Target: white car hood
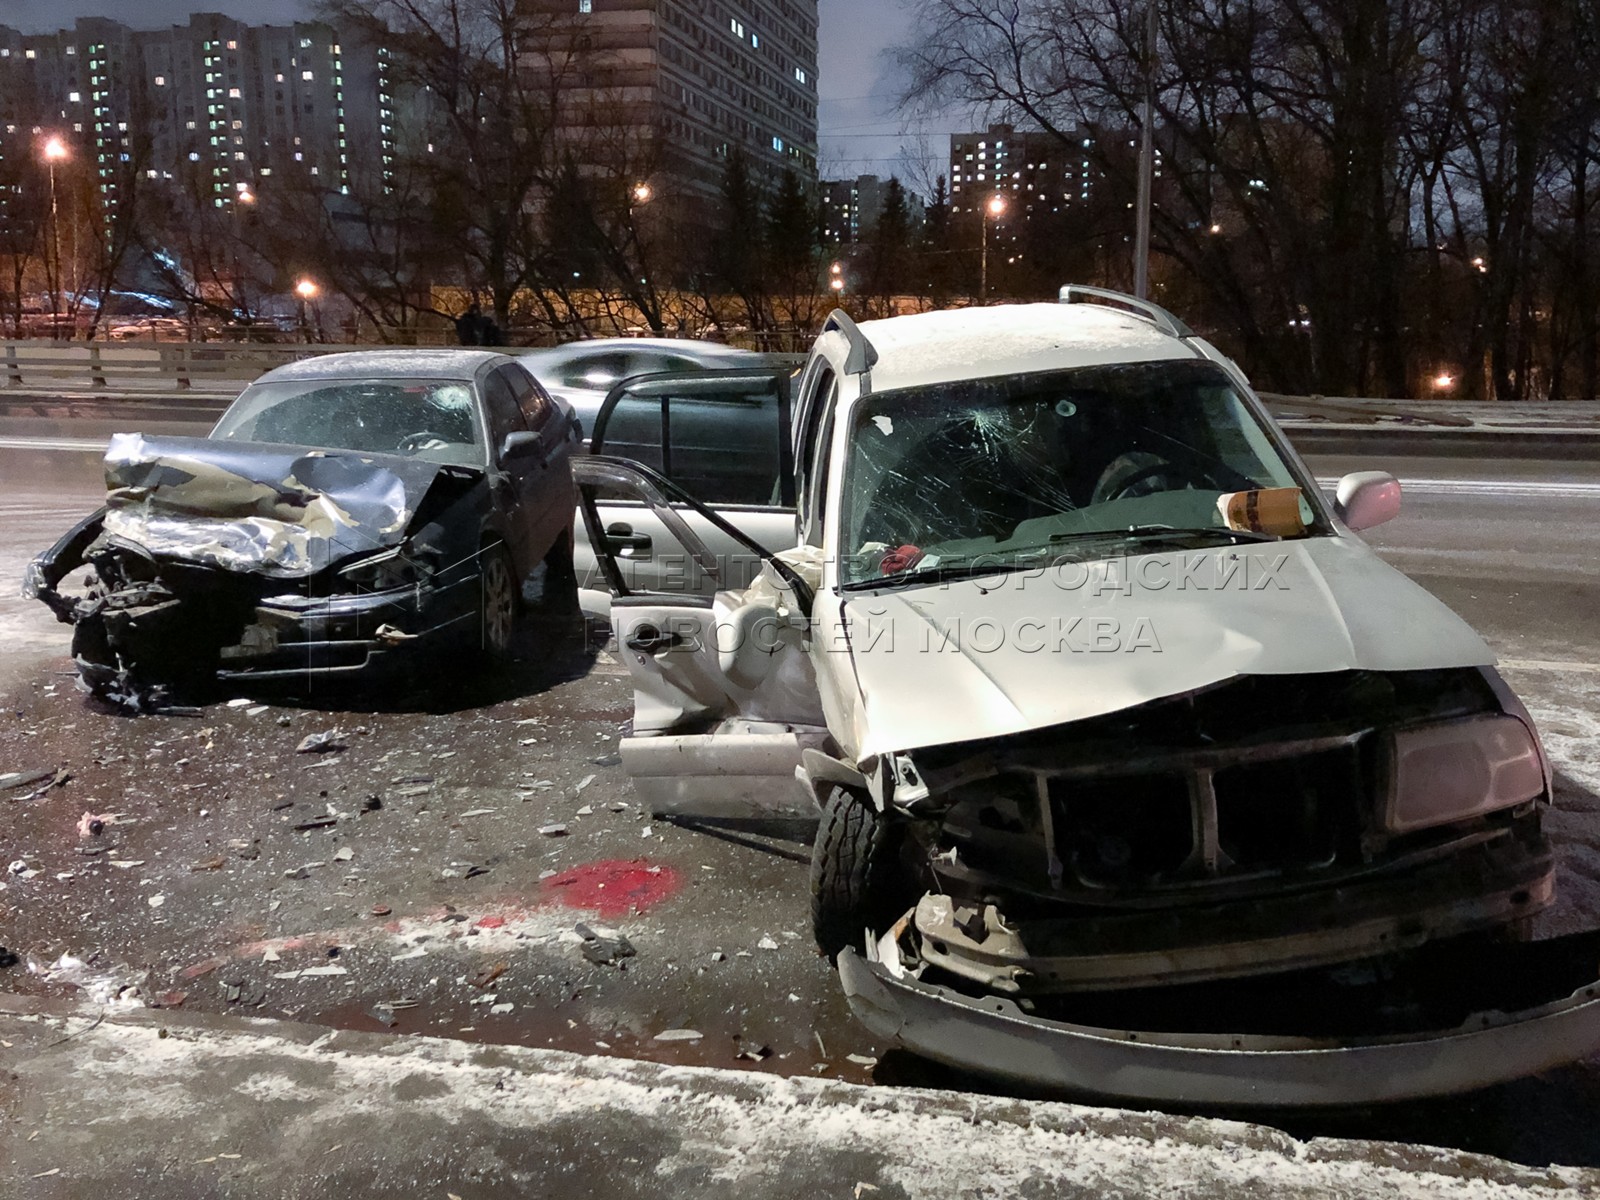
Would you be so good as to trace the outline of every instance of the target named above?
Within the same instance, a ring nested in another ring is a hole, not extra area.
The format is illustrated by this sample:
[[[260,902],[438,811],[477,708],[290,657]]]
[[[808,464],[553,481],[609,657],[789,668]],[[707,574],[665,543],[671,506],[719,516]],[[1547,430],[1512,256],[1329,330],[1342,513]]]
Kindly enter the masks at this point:
[[[1390,671],[1493,665],[1495,655],[1453,611],[1380,559],[1352,535],[1152,554],[1080,564],[1057,574],[996,576],[844,598],[842,615],[848,644],[833,646],[851,655],[859,701],[846,729],[833,732],[856,757],[1007,735],[1097,716],[1249,674],[1305,674],[1360,669]]]

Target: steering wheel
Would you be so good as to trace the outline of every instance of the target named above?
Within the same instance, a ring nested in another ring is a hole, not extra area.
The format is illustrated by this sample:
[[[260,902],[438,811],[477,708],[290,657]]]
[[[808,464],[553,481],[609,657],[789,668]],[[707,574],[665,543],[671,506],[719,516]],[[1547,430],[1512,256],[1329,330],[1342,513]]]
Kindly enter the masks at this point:
[[[448,444],[447,439],[436,432],[428,430],[422,430],[405,435],[398,442],[397,449],[403,451],[412,451],[423,448],[431,442],[441,444]]]
[[[1143,484],[1165,477],[1178,482],[1180,486],[1193,486],[1201,488],[1217,488],[1215,482],[1202,471],[1196,469],[1191,472],[1170,460],[1146,453],[1139,453],[1138,458],[1150,460],[1138,465],[1131,461],[1134,455],[1125,455],[1108,465],[1094,489],[1094,502],[1109,502],[1130,496]],[[1159,490],[1180,490],[1173,486]]]

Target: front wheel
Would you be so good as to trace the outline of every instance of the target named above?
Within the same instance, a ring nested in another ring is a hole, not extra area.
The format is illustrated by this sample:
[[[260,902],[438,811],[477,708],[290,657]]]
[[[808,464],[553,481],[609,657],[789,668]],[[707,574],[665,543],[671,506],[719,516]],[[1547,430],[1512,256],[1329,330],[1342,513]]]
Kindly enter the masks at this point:
[[[817,944],[831,963],[843,948],[863,949],[866,928],[881,932],[911,903],[901,856],[905,827],[874,808],[866,797],[843,787],[834,787],[825,802],[812,854],[810,877],[813,933]]]
[[[480,553],[479,649],[490,662],[505,662],[511,659],[520,602],[519,588],[509,553],[501,542],[484,546]]]

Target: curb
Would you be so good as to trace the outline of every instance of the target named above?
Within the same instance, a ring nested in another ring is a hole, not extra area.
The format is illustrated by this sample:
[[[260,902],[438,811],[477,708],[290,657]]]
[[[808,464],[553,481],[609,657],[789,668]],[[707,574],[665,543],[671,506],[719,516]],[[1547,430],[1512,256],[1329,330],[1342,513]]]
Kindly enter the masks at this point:
[[[1260,1124],[916,1089],[894,1089],[403,1035],[339,1031],[291,1022],[156,1010],[103,1010],[58,1000],[0,995],[0,1061],[9,1080],[0,1144],[15,1195],[139,1194],[128,1183],[143,1178],[162,1196],[443,1195],[446,1188],[466,1198],[527,1194],[759,1196],[879,1196],[1162,1195],[1367,1198],[1461,1192],[1486,1199],[1582,1194],[1600,1189],[1600,1170],[1526,1167],[1481,1155],[1397,1144],[1324,1139],[1301,1141]]]

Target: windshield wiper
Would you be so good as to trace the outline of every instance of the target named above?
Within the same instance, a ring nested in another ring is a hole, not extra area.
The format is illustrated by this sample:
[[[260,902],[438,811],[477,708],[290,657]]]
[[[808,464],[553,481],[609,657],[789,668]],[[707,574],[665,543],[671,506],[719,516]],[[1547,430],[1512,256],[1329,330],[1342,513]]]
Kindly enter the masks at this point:
[[[853,581],[841,585],[842,591],[858,591],[942,582],[1005,574],[1037,568],[1039,564],[1037,560],[1002,563],[963,562],[938,565],[920,570],[914,568],[889,575]]]
[[[1078,541],[1107,540],[1117,541],[1178,540],[1201,538],[1221,538],[1239,542],[1265,542],[1282,540],[1278,535],[1218,526],[1192,527],[1179,527],[1156,524],[1144,524],[1118,529],[1087,531],[1078,534],[1056,535],[1051,544],[1056,545]]]

